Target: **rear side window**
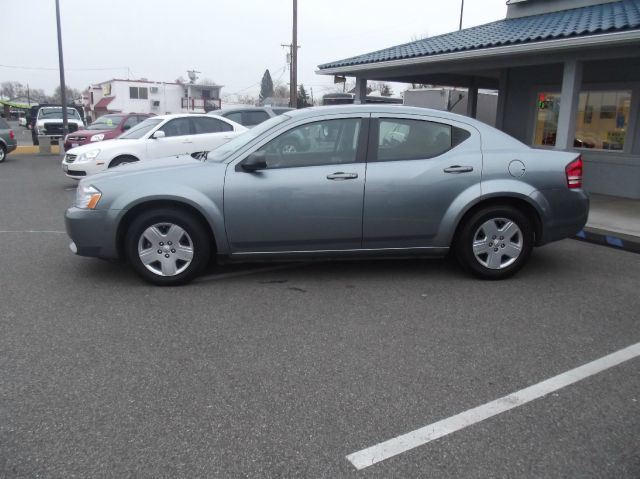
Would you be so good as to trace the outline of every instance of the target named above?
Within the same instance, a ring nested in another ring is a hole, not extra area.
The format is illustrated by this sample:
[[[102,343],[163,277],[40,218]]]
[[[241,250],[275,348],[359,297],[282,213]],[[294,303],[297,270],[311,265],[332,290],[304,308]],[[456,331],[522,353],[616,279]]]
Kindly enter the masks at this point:
[[[233,130],[232,126],[225,122],[218,119],[212,118],[192,118],[194,126],[194,130],[195,134],[215,133],[231,131]]]
[[[164,131],[166,137],[183,136],[191,134],[190,127],[190,119],[185,117],[171,120],[164,125],[158,130]]]
[[[382,118],[379,120],[377,157],[372,161],[398,161],[433,158],[445,153],[465,140],[470,136],[470,132],[445,124],[423,120]]]

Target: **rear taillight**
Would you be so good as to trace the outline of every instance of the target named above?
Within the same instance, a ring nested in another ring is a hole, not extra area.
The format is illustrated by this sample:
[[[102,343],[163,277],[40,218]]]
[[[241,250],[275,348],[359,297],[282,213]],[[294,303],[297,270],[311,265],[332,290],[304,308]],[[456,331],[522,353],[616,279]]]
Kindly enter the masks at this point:
[[[9,138],[12,140],[16,139],[15,138],[15,134],[12,129],[11,131],[10,129],[9,134]]]
[[[579,157],[567,165],[565,169],[567,181],[567,184],[570,189],[575,189],[582,188],[583,166],[583,162],[581,156]]]

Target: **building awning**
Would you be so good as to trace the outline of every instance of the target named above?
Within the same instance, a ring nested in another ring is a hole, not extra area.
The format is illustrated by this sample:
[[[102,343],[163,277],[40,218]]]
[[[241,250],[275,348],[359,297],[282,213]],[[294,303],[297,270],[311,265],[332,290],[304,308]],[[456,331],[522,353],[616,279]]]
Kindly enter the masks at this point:
[[[115,97],[111,96],[112,97],[105,97],[101,99],[95,104],[94,109],[95,111],[102,110],[108,111],[108,106]]]
[[[356,75],[360,71],[446,60],[458,60],[492,54],[540,52],[545,49],[574,48],[587,44],[602,45],[623,41],[640,42],[640,0],[622,0],[617,2],[601,4],[561,11],[518,18],[511,18],[412,42],[349,58],[319,65],[318,74],[339,74]]]

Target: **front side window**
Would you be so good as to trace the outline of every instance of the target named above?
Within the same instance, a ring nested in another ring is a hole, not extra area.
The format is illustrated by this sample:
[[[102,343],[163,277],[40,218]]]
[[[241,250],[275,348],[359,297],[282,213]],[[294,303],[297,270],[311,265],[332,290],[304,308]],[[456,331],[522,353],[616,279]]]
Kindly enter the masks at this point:
[[[254,126],[259,124],[269,119],[269,115],[263,111],[247,111],[243,113],[243,125],[248,126]]]
[[[624,147],[628,125],[631,100],[631,90],[611,90],[593,91],[583,91],[579,94],[578,107],[576,114],[576,128],[573,147],[578,148],[585,148],[601,150],[622,151]],[[560,104],[560,93],[540,92],[537,97],[537,104],[534,145],[545,146],[555,146]]]
[[[171,120],[162,126],[159,130],[163,131],[166,137],[184,136],[191,134],[190,119],[186,117],[178,118]]]
[[[381,118],[379,122],[378,135],[378,146],[377,157],[373,161],[397,161],[434,158],[449,150],[454,146],[452,138],[452,129],[450,125],[423,120],[401,119],[391,119]]]
[[[240,112],[234,112],[226,115],[224,116],[228,119],[237,123],[242,124],[245,126],[247,126],[243,124],[242,113]]]
[[[279,136],[262,147],[259,151],[264,152],[268,168],[280,168],[352,163],[357,162],[356,158],[361,121],[358,117],[349,119],[325,120],[295,127]]]

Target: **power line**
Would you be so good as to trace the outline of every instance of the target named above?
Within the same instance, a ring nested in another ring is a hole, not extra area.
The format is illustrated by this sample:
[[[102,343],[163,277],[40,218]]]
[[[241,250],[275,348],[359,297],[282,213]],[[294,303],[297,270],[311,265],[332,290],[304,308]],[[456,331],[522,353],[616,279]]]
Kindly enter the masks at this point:
[[[0,64],[0,68],[18,69],[27,70],[36,70],[53,71],[57,71],[59,68],[49,67],[34,67],[24,66],[8,65]],[[126,65],[121,67],[110,67],[88,68],[66,68],[67,71],[96,71],[119,70],[127,70],[129,69]]]

